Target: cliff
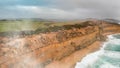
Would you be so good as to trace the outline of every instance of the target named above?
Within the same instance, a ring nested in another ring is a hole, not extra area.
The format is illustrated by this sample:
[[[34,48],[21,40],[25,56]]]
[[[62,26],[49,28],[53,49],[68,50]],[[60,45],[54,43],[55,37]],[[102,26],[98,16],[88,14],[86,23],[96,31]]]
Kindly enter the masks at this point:
[[[85,48],[89,46],[95,42],[98,41],[103,41],[106,39],[106,35],[116,33],[120,33],[120,25],[118,24],[113,23],[109,23],[105,21],[102,21],[94,20],[92,21],[86,21],[82,23],[73,24],[69,25],[59,26],[61,27],[55,27],[57,26],[50,27],[41,31],[41,29],[39,29],[35,31],[25,32],[21,32],[23,33],[18,36],[21,36],[21,37],[14,38],[13,39],[14,34],[16,34],[18,33],[12,32],[13,33],[9,36],[13,36],[11,37],[2,36],[5,34],[3,33],[2,32],[0,39],[1,37],[0,44],[0,68],[45,68],[46,66],[54,61],[59,61],[63,59],[68,56],[69,56],[75,52]],[[15,35],[15,37],[17,36],[17,35]],[[54,66],[52,67],[54,68]]]

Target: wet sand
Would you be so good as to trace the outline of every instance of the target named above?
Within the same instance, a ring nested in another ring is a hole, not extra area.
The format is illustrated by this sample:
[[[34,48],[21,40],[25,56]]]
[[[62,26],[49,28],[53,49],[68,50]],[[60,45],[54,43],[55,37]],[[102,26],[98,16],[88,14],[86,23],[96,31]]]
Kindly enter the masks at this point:
[[[75,68],[76,63],[78,62],[84,57],[88,54],[96,51],[99,50],[102,44],[102,42],[98,41],[96,41],[96,42],[85,48],[75,52],[69,56],[66,57],[59,61],[54,61],[46,66],[45,68]]]

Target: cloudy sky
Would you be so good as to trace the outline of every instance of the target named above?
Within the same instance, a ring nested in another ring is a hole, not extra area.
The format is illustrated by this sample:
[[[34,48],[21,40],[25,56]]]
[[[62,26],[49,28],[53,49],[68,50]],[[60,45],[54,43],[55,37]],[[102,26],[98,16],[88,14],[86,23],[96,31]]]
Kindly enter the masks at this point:
[[[37,18],[54,19],[76,19],[93,18],[109,18],[120,19],[120,0],[0,0],[0,18],[30,18]]]

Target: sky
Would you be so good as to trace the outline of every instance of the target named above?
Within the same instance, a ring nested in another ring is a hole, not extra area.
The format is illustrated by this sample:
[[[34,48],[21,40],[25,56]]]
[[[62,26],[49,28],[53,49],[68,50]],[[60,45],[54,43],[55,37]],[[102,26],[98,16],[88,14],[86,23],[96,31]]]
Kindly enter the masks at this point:
[[[120,21],[120,0],[0,0],[0,19],[15,18],[34,18],[51,19],[67,19],[69,20],[74,19],[72,20],[77,19],[94,18],[102,19],[104,18],[108,18],[119,19]]]

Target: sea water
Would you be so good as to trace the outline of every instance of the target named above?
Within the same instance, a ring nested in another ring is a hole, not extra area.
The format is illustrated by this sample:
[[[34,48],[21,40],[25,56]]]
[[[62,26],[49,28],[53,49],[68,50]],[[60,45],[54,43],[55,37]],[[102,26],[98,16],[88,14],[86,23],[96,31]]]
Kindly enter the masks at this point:
[[[76,68],[120,68],[120,34],[116,34],[112,35],[109,35],[107,41],[103,43],[103,45],[99,51],[89,54],[80,61],[82,62],[78,62],[75,67]]]

